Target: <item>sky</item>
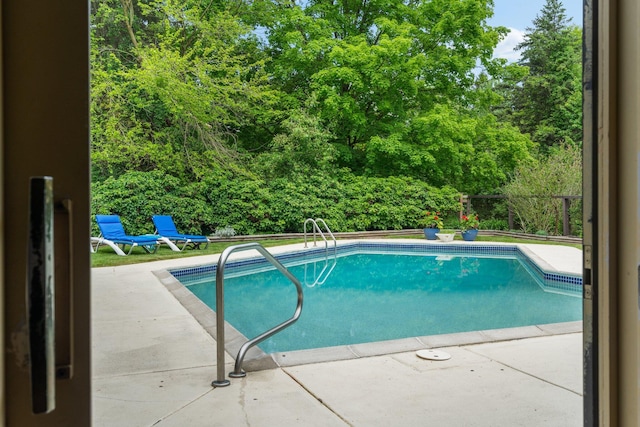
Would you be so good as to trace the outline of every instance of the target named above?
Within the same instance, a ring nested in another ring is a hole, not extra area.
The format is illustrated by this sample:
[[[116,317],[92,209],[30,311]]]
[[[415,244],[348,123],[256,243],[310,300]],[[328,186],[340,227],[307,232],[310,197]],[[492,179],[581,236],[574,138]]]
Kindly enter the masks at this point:
[[[526,31],[527,26],[532,29],[534,20],[539,14],[547,0],[494,0],[494,16],[488,21],[489,25],[496,26],[503,26],[512,30],[506,37],[497,47],[495,51],[495,56],[505,58],[511,61],[516,61],[519,57],[519,53],[513,50],[515,46],[523,40],[523,35]],[[571,23],[582,28],[583,4],[583,0],[561,0],[568,18],[572,18]]]

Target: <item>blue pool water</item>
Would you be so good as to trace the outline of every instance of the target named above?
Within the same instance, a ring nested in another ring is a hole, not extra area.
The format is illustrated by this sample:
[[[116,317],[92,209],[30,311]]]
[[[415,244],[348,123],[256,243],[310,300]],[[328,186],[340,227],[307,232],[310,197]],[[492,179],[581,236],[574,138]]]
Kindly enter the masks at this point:
[[[296,323],[261,343],[259,347],[267,353],[343,345],[429,335],[574,321],[582,319],[580,291],[575,278],[553,282],[546,280],[534,266],[516,253],[506,255],[409,253],[405,251],[385,253],[368,250],[355,250],[345,255],[322,257],[302,262],[299,258],[283,262],[304,285],[304,303],[301,317]],[[225,270],[225,319],[249,339],[291,317],[296,307],[296,287],[279,272],[265,265],[259,264],[234,268],[229,264]],[[215,311],[215,272],[203,275],[180,276],[179,280]]]

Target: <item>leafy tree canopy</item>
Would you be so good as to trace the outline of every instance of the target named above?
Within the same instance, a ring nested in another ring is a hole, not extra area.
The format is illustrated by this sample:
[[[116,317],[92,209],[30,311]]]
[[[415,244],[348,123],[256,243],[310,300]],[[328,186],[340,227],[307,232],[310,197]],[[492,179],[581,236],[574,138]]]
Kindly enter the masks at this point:
[[[533,20],[534,28],[528,28],[523,42],[516,47],[523,52],[519,64],[528,68],[529,72],[523,79],[514,94],[514,121],[523,132],[529,133],[534,141],[538,142],[544,152],[548,152],[549,148],[567,143],[580,145],[582,138],[582,106],[581,31],[578,27],[571,25],[560,0],[547,0],[539,15]]]
[[[476,102],[472,89],[478,63],[491,66],[493,49],[507,29],[490,27],[485,22],[492,14],[492,2],[485,0],[455,0],[421,1],[385,0],[339,1],[311,0],[303,7],[287,2],[262,0],[252,2],[262,13],[256,21],[265,28],[267,39],[266,49],[272,59],[266,67],[282,90],[295,98],[301,106],[307,104],[313,114],[317,114],[334,135],[335,141],[356,150],[376,136],[384,138],[395,133],[422,112],[430,110],[440,103],[454,103],[469,106]],[[308,105],[310,98],[315,102]]]
[[[579,29],[565,25],[561,13],[549,5],[522,46],[523,59],[519,65],[492,58],[494,48],[508,30],[486,24],[494,9],[492,0],[242,0],[201,2],[190,0],[92,0],[91,53],[91,134],[94,192],[100,212],[141,212],[125,191],[177,200],[188,195],[197,201],[199,220],[178,215],[185,228],[233,225],[241,232],[295,230],[301,215],[318,209],[347,229],[403,228],[414,224],[421,208],[439,191],[448,195],[438,200],[447,205],[455,192],[491,193],[507,182],[516,166],[530,162],[538,141],[545,149],[561,141],[578,142],[580,125],[579,65],[573,56],[579,49]],[[545,25],[557,18],[561,43],[554,39]],[[158,181],[146,186],[143,179]]]
[[[225,1],[207,3],[174,1],[160,2],[137,2],[124,0],[94,3],[92,50],[92,137],[94,178],[98,179],[132,170],[148,170],[161,169],[180,177],[201,179],[213,165],[228,168],[238,167],[237,133],[239,128],[262,120],[266,107],[276,103],[279,94],[269,86],[264,69],[264,58],[255,53],[255,41],[249,28],[243,25],[237,17],[231,14]]]

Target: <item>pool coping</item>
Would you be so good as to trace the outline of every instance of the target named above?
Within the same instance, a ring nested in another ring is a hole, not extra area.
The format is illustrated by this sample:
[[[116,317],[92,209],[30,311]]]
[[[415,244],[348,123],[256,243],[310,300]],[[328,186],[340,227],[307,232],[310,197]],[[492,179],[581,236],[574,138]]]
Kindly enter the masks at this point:
[[[345,360],[433,348],[494,342],[572,333],[582,332],[582,321],[576,321],[541,325],[425,336],[367,343],[282,352],[267,354],[256,346],[249,349],[245,356],[243,367],[246,371],[252,371],[332,361]],[[543,274],[578,277],[576,271],[563,271],[554,267],[535,251],[531,247],[540,245],[489,242],[471,242],[455,241],[448,243],[408,239],[357,239],[337,242],[340,247],[365,242],[422,245],[445,245],[449,247],[462,245],[501,246],[516,247]],[[211,336],[216,340],[216,313],[190,291],[172,275],[169,269],[152,271],[160,281]],[[225,321],[225,349],[234,360],[240,348],[249,339]],[[268,249],[274,255],[280,255],[305,248],[300,244],[292,244]],[[256,257],[256,250],[232,254],[229,261]],[[186,266],[183,268],[196,268],[218,263],[214,261],[196,266]],[[316,247],[305,249],[309,251],[319,251]]]

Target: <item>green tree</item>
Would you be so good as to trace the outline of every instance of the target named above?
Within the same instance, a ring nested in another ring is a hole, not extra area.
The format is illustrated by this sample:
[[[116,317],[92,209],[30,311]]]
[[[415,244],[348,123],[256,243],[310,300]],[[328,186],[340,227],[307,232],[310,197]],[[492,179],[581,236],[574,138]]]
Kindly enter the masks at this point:
[[[513,101],[514,112],[513,117],[514,121],[523,132],[529,133],[534,141],[539,143],[544,154],[550,147],[564,143],[580,144],[582,139],[581,56],[581,31],[578,27],[571,25],[560,0],[547,0],[540,13],[533,21],[534,27],[528,28],[523,41],[516,48],[522,51],[519,64],[528,68],[529,72],[523,79],[521,84],[514,87],[515,91]]]
[[[450,185],[465,193],[472,194],[491,193],[508,181],[508,175],[520,162],[530,160],[531,141],[516,128],[508,123],[499,123],[493,114],[484,114],[438,105],[432,110],[421,114],[406,128],[404,135],[394,134],[386,138],[374,137],[366,147],[367,160],[366,164],[370,175],[383,176],[401,175],[418,177],[436,186]]]
[[[335,222],[338,230],[375,229],[415,227],[425,208],[457,203],[458,190],[470,193],[490,192],[504,183],[516,164],[530,160],[531,141],[513,126],[496,119],[492,109],[501,99],[490,78],[506,74],[504,61],[492,59],[493,48],[506,29],[489,27],[485,21],[492,13],[492,0],[313,0],[301,2],[274,0],[232,1],[108,0],[92,2],[92,63],[91,134],[95,213],[121,213],[135,230],[149,227],[148,214],[158,207],[144,200],[170,200],[183,227],[210,231],[215,227],[232,226],[239,233],[298,231],[306,217],[319,215]],[[181,198],[198,202],[192,216],[175,203]],[[476,72],[480,63],[485,72]]]
[[[371,159],[376,154],[395,149],[390,147],[379,150],[379,145],[402,145],[419,157],[427,157],[406,130],[427,113],[454,104],[470,110],[479,102],[475,92],[476,68],[480,61],[489,71],[497,67],[491,53],[506,28],[492,28],[485,22],[493,13],[491,0],[455,0],[421,1],[385,0],[340,1],[310,0],[304,8],[292,2],[257,0],[252,3],[256,9],[256,23],[265,27],[268,40],[266,49],[272,59],[267,66],[275,84],[289,95],[291,101],[320,118],[321,122],[334,137],[333,141],[338,147],[340,165],[349,167],[358,172],[378,170],[371,163],[382,163],[384,159]],[[400,165],[401,173],[412,173],[412,167]],[[377,145],[370,150],[366,147],[370,144]],[[432,176],[420,176],[428,181]]]
[[[236,140],[241,128],[264,120],[278,96],[270,87],[264,68],[264,58],[256,51],[257,42],[250,29],[228,10],[235,4],[225,2],[157,1],[109,0],[93,3],[92,48],[92,157],[95,180],[118,175],[130,170],[148,171],[158,169],[185,179],[201,179],[213,166],[231,169],[240,167]]]
[[[252,163],[252,170],[261,176],[267,178],[287,177],[297,174],[305,174],[310,170],[330,173],[335,162],[336,151],[332,145],[328,144],[331,135],[322,128],[318,119],[307,114],[306,110],[299,110],[292,113],[282,124],[282,132],[273,138],[269,150],[255,156]]]

